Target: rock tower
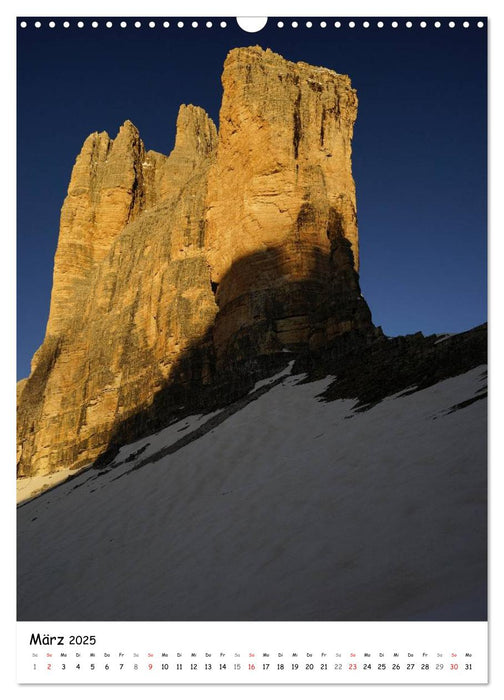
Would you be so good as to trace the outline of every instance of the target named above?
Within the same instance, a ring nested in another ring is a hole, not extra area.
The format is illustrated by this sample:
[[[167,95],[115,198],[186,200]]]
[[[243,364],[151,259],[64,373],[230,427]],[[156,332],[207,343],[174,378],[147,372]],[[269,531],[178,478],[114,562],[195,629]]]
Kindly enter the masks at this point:
[[[202,108],[182,105],[179,111],[175,147],[169,156],[146,150],[136,127],[127,120],[113,141],[105,132],[90,134],[76,160],[62,211],[48,324],[44,341],[33,357],[30,376],[18,385],[18,475],[24,476],[86,466],[114,445],[142,435],[169,421],[171,413],[198,404],[198,397],[222,394],[224,384],[238,394],[248,390],[247,382],[283,353],[317,353],[355,332],[372,335],[375,331],[358,283],[358,238],[354,184],[351,171],[351,142],[358,101],[348,77],[327,69],[288,61],[269,50],[252,47],[231,50],[225,62],[219,132]]]

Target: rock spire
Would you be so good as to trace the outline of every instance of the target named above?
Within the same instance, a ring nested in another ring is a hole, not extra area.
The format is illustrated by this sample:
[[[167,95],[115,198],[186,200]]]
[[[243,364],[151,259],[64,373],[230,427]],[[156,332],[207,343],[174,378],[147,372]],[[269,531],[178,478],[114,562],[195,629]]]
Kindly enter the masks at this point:
[[[316,353],[352,333],[375,334],[368,307],[360,293],[358,278],[358,240],[354,183],[351,171],[351,138],[358,103],[348,77],[327,69],[288,61],[269,50],[252,47],[232,50],[227,57],[222,78],[224,88],[219,131],[202,108],[182,105],[178,114],[175,147],[169,156],[146,150],[136,127],[127,120],[113,140],[104,132],[90,134],[77,158],[62,211],[49,318],[44,342],[33,358],[30,377],[18,385],[18,475],[27,476],[83,467],[118,444],[152,432],[188,406],[245,393],[255,374],[277,361],[283,352]]]

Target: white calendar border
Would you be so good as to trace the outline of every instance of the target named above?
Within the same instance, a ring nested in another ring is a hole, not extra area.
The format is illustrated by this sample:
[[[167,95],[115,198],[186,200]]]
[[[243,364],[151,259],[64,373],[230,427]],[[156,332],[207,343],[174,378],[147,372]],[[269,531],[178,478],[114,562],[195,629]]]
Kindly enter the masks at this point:
[[[209,3],[185,1],[182,6],[159,1],[143,0],[141,14],[162,16],[166,14],[238,16],[349,15],[388,16],[393,15],[436,16],[490,15],[491,143],[493,156],[490,160],[490,202],[498,202],[504,184],[498,165],[503,153],[503,136],[497,125],[504,123],[503,99],[498,89],[497,65],[504,65],[504,14],[501,5],[488,1],[409,0],[407,4],[403,1],[343,0],[337,3],[311,0],[308,6],[296,0],[243,2],[219,1]],[[0,651],[3,669],[2,686],[10,691],[10,696],[23,696],[35,690],[38,698],[54,698],[55,693],[68,694],[67,686],[15,686],[15,643],[15,514],[14,507],[15,483],[10,473],[14,452],[14,391],[13,387],[15,308],[7,303],[4,316],[8,332],[8,347],[3,348],[3,360],[0,367],[10,391],[2,404],[2,428],[5,448],[4,473],[1,494],[4,501],[1,513],[4,537],[4,571],[2,591],[2,634]],[[497,388],[502,389],[502,366],[491,364],[491,480],[490,484],[491,522],[491,548],[490,623],[491,655],[490,685],[476,689],[472,686],[429,687],[429,695],[438,691],[445,697],[462,697],[467,693],[472,698],[484,692],[496,697],[504,690],[503,662],[497,655],[498,649],[504,649],[503,622],[503,597],[497,594],[504,589],[503,568],[497,533],[503,530],[502,510],[503,476],[497,465],[503,461],[497,445],[498,425],[502,423],[502,414],[497,402]],[[13,16],[18,15],[52,14],[57,15],[69,14],[69,2],[53,1],[42,3],[32,0],[27,2],[12,2],[1,10],[2,45],[9,59],[2,62],[2,84],[7,92],[11,109],[2,114],[3,134],[13,135],[15,129],[14,103],[15,95]],[[4,273],[0,276],[4,301],[13,298],[15,247],[11,233],[15,230],[15,139],[7,138],[4,145],[8,150],[8,167],[2,170],[2,191],[5,195],[4,246]],[[498,315],[504,296],[499,263],[502,263],[502,240],[496,235],[502,228],[502,212],[494,205],[490,218],[490,230],[493,234],[489,258],[492,285],[491,312],[491,357],[498,357],[497,348],[502,350],[503,330]],[[76,1],[71,4],[71,13],[76,15],[107,14],[137,14],[139,5],[129,0]],[[235,686],[204,687],[205,698],[220,698],[227,693],[235,697]],[[117,697],[137,697],[138,689],[134,686],[108,687],[106,691],[109,698],[117,692]],[[274,687],[275,696],[285,693],[285,697],[307,697],[303,686]],[[402,685],[373,687],[373,696],[388,698],[395,693],[403,695]],[[171,697],[193,697],[194,686],[170,688]],[[72,697],[87,696],[89,689],[84,686],[72,686]],[[344,688],[353,697],[358,697],[371,686]],[[318,686],[315,692],[333,697],[333,686]],[[244,686],[239,689],[241,698],[256,692],[255,686]],[[425,692],[423,686],[408,686],[408,697]],[[167,693],[165,686],[151,686],[149,692]]]

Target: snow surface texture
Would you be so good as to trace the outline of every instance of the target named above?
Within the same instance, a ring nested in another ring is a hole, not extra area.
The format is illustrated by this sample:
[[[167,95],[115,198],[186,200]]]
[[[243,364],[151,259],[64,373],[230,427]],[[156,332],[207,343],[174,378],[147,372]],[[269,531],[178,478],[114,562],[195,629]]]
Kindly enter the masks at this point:
[[[319,396],[334,378],[302,384],[303,376],[277,375],[259,386],[243,401],[222,411],[181,420],[157,434],[123,448],[109,466],[100,471],[91,469],[18,508],[18,619],[25,620],[343,620],[486,619],[486,402],[481,393],[486,385],[485,365],[410,395],[389,397],[366,412],[353,412],[354,400],[321,401]]]
[[[17,503],[21,503],[39,494],[52,488],[65,481],[70,477],[74,476],[75,472],[70,468],[66,468],[50,474],[42,475],[37,475],[29,477],[16,478],[16,497]]]

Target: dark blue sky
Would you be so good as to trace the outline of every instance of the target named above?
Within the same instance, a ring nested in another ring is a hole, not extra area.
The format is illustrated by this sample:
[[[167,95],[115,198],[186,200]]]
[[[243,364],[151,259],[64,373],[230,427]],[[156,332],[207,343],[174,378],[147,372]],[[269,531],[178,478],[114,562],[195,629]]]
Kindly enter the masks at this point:
[[[60,212],[74,161],[87,134],[105,129],[113,137],[126,118],[139,128],[146,147],[168,154],[173,147],[176,115],[181,102],[203,106],[217,123],[221,94],[220,77],[225,56],[232,47],[260,44],[290,59],[325,66],[349,75],[358,93],[359,107],[353,142],[353,170],[356,183],[361,255],[361,285],[376,322],[389,336],[422,330],[425,334],[463,331],[486,320],[486,28],[479,30],[473,17],[470,28],[449,28],[447,19],[438,30],[427,17],[428,27],[422,30],[417,19],[412,29],[390,27],[391,17],[381,30],[370,17],[370,29],[341,27],[278,29],[273,19],[261,33],[249,34],[239,29],[234,19],[227,19],[227,29],[203,27],[208,18],[199,21],[198,29],[174,27],[165,30],[158,19],[156,29],[135,29],[130,18],[126,30],[113,18],[114,27],[108,30],[102,17],[97,28],[77,28],[73,17],[69,29],[60,28],[64,18],[51,30],[44,19],[38,31],[28,19],[28,28],[18,30],[18,378],[28,375],[30,358],[43,339],[48,313]]]

